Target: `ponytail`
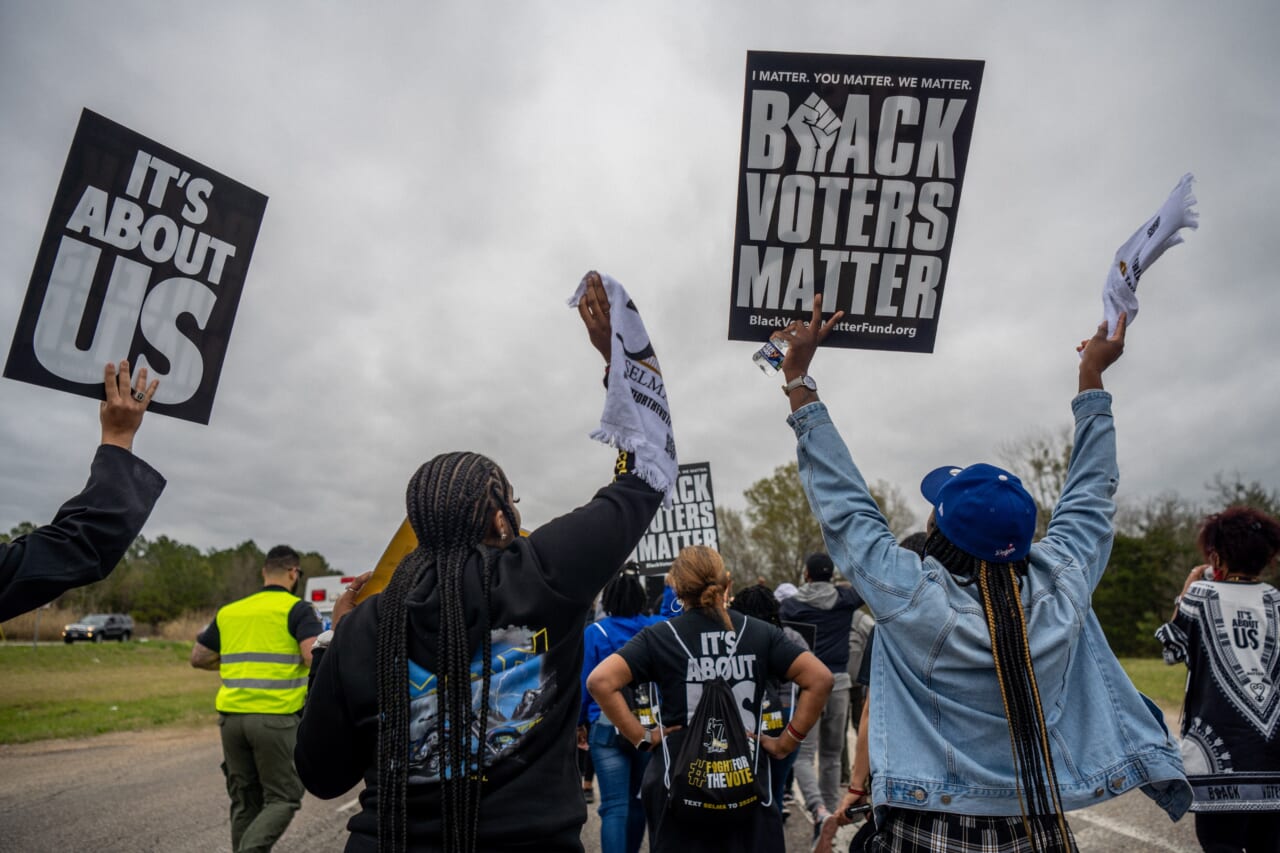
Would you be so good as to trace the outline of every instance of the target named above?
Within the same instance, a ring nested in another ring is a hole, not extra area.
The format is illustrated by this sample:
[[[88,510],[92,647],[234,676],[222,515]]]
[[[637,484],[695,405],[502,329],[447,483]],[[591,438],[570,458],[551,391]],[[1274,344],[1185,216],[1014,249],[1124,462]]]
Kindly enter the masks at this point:
[[[669,575],[677,595],[685,607],[704,611],[709,616],[722,622],[729,631],[734,631],[725,603],[731,577],[717,551],[707,546],[695,545],[683,548],[673,562]]]

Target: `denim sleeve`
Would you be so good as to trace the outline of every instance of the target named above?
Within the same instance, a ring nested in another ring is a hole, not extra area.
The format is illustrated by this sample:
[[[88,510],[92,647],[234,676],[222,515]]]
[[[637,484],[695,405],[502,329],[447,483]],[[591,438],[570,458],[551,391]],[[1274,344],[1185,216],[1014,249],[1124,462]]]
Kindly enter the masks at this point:
[[[1114,495],[1118,485],[1115,430],[1111,409],[1111,394],[1100,389],[1084,391],[1072,400],[1075,423],[1073,446],[1066,481],[1061,495],[1053,511],[1047,532],[1037,547],[1052,552],[1054,565],[1072,564],[1082,570],[1086,596],[1090,596],[1100,580],[1107,564],[1114,539],[1113,521],[1115,510]]]
[[[909,605],[922,576],[920,559],[912,552],[900,548],[823,403],[808,404],[787,418],[796,434],[799,475],[811,508],[821,527],[829,554],[877,619],[889,618]]]

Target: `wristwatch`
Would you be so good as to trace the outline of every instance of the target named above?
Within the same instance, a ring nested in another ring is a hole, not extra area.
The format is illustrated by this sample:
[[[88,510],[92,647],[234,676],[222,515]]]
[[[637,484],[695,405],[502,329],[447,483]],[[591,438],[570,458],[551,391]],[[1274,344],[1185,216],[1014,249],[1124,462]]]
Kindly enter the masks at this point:
[[[652,740],[653,729],[645,729],[645,735],[634,746],[637,751],[643,753],[651,751],[654,747],[653,738]]]
[[[803,387],[813,392],[817,393],[817,386],[815,381],[810,375],[802,375],[781,386],[785,396],[789,396],[791,392],[798,388]]]

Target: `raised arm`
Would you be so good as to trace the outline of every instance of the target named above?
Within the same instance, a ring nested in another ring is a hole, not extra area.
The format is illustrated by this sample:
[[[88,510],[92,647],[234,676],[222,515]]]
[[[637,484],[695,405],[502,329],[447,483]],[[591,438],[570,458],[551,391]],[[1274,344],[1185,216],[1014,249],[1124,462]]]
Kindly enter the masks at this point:
[[[588,603],[621,566],[649,525],[662,500],[662,495],[633,473],[637,457],[634,453],[620,452],[614,466],[615,482],[599,491],[589,503],[536,529],[528,539],[542,566],[554,567],[556,575],[547,582],[572,600]],[[612,341],[611,305],[600,275],[593,271],[585,275],[586,287],[576,306],[592,347],[605,359],[605,382],[608,386]]]
[[[0,622],[44,604],[71,588],[101,580],[113,570],[145,523],[166,482],[162,476],[131,452],[132,442],[157,383],[146,384],[146,369],[140,370],[136,387],[131,380],[127,360],[118,365],[107,364],[104,372],[105,400],[99,408],[103,443],[98,447],[85,488],[61,507],[51,522],[0,547]]]
[[[808,322],[794,321],[783,330],[783,334],[788,336],[790,346],[782,364],[782,373],[789,386],[794,380],[807,376],[809,367],[819,344],[827,337],[834,326],[844,315],[844,311],[838,311],[824,323],[821,316],[822,294],[817,294],[814,298],[811,318]],[[816,389],[801,384],[787,392],[792,412],[819,400]]]
[[[1049,549],[1074,560],[1082,569],[1089,594],[1096,587],[1106,566],[1113,540],[1114,494],[1118,484],[1114,422],[1110,409],[1111,395],[1103,389],[1102,375],[1123,353],[1127,318],[1122,313],[1113,336],[1107,336],[1105,323],[1099,326],[1094,336],[1080,344],[1079,393],[1071,403],[1076,420],[1071,458],[1063,491],[1053,511],[1046,535],[1036,548]]]
[[[812,510],[820,524],[828,552],[879,620],[909,605],[911,592],[920,573],[920,560],[914,553],[901,549],[816,391],[802,383],[787,394],[792,412],[789,422],[797,434],[797,455],[801,482]],[[810,320],[806,323],[794,322],[784,330],[791,343],[782,366],[784,377],[790,381],[806,375],[817,348],[844,313],[839,311],[824,323],[821,317],[821,295],[816,295]]]

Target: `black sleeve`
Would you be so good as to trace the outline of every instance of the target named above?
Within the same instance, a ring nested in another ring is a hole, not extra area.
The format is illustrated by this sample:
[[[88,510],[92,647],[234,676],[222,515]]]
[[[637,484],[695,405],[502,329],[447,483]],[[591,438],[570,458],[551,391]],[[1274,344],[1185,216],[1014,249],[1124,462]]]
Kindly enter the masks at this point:
[[[862,607],[865,602],[855,589],[850,586],[846,587],[837,587],[840,597],[845,600],[851,602],[854,611]]]
[[[1195,611],[1185,612],[1180,603],[1174,619],[1163,624],[1157,631],[1155,637],[1162,642],[1162,656],[1166,664],[1187,663],[1192,659],[1193,645],[1199,643],[1199,620],[1194,616]]]
[[[326,651],[313,657],[309,688],[297,734],[294,756],[295,765],[301,780],[308,791],[317,797],[328,799],[340,796],[360,782],[373,756],[366,738],[352,716],[343,685],[347,675],[342,671],[348,664],[366,670],[373,665],[366,640],[372,641],[376,628],[363,617],[373,616],[375,607],[358,607],[348,615]]]
[[[306,602],[300,600],[291,608],[288,619],[288,629],[293,637],[300,642],[317,636],[323,632],[323,626],[314,608]]]
[[[655,624],[643,629],[634,636],[621,648],[617,652],[627,664],[632,673],[633,683],[640,683],[658,680],[654,668],[655,651],[653,645],[655,633],[659,629]],[[664,631],[669,629],[662,627]]]
[[[859,670],[856,678],[856,682],[864,686],[870,686],[872,655],[875,637],[875,626],[872,626],[868,633],[864,648]]]
[[[780,628],[757,620],[753,623],[752,628],[766,628],[769,635],[768,664],[771,677],[780,681],[785,679],[785,675],[795,661],[805,650],[788,639]]]
[[[220,652],[220,633],[215,614],[215,617],[196,638],[196,642],[212,651]]]
[[[648,527],[662,500],[662,495],[634,474],[626,473],[599,491],[588,504],[543,525],[530,533],[529,542],[538,558],[548,586],[567,598],[589,605],[611,576],[617,572]]]
[[[81,493],[67,501],[49,524],[0,547],[0,623],[50,601],[68,589],[101,580],[114,569],[143,526],[164,487],[165,479],[145,462],[124,449],[110,445],[100,445],[95,456],[87,484]]]

